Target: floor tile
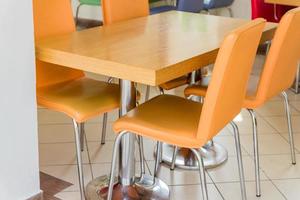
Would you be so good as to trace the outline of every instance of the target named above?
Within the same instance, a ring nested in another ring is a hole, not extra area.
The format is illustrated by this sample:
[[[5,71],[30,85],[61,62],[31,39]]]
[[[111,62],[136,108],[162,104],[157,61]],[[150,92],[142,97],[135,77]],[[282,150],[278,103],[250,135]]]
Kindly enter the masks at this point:
[[[300,178],[300,164],[294,165],[291,164],[291,156],[289,155],[263,155],[261,156],[260,157],[260,161],[261,167],[267,176],[271,179],[281,179],[296,178]],[[300,158],[300,155],[296,155],[296,158],[299,162]]]
[[[80,192],[62,192],[58,194],[57,193],[56,197],[63,200],[80,200]]]
[[[259,153],[260,155],[271,154],[289,154],[290,152],[289,143],[279,134],[260,134],[258,135],[259,149]],[[242,145],[246,150],[249,154],[253,155],[253,136],[251,135],[242,135],[241,138],[241,143]]]
[[[60,143],[56,144],[40,144],[39,147],[39,161],[41,166],[50,165],[64,165],[75,164],[77,163],[76,158],[75,144],[73,143]],[[88,163],[88,157],[86,149],[85,150],[82,154],[82,159],[83,163]]]
[[[99,142],[88,142],[89,152],[90,155],[91,163],[110,163],[112,159],[112,152],[114,143],[110,141],[107,141],[105,145],[101,145],[101,143]]]
[[[269,101],[271,102],[266,102],[263,106],[254,110],[261,116],[285,116],[285,110],[284,101]],[[300,114],[299,111],[298,111],[292,107],[290,107],[291,114],[294,115],[298,115]]]
[[[170,187],[171,193],[171,199],[174,200],[185,200],[183,199],[192,200],[197,200],[202,199],[202,193],[200,185],[186,185],[184,186],[172,186]],[[222,200],[222,198],[217,190],[213,184],[209,184],[207,185],[208,193],[208,198],[211,200]]]
[[[287,124],[287,120],[285,116],[280,116],[276,117],[265,117],[264,119],[273,127],[279,132],[287,132],[288,130]],[[292,116],[292,123],[293,131],[298,132],[300,132],[300,125],[299,120],[300,122],[300,116]]]
[[[288,200],[299,200],[300,194],[300,189],[299,191],[300,185],[300,179],[290,179],[286,180],[275,180],[273,181],[274,183],[284,195]]]
[[[246,189],[247,199],[250,200],[282,200],[286,199],[284,197],[270,181],[261,181],[262,196],[260,198],[256,197],[256,195],[255,182],[246,182]],[[222,194],[226,200],[240,200],[241,198],[240,185],[239,181],[234,183],[217,183],[217,186]]]
[[[213,141],[221,145],[228,151],[228,155],[231,156],[237,155],[236,154],[235,141],[233,136],[232,135],[230,136],[219,136],[215,137]],[[242,155],[246,155],[248,154],[242,146]]]
[[[294,133],[293,135],[294,139],[294,143],[296,150],[296,152],[299,152],[300,148],[300,134],[295,132]],[[281,136],[285,138],[288,143],[289,141],[289,134],[287,133],[281,133],[280,132]]]
[[[249,117],[245,118],[235,118],[234,122],[238,125],[239,131],[241,135],[244,134],[252,134],[253,132],[252,126],[252,122],[251,118],[247,118]],[[262,118],[261,117],[257,117],[257,124],[258,132],[261,134],[268,134],[277,133],[276,129],[275,129]]]
[[[43,124],[72,124],[72,120],[70,117],[63,113],[51,110],[46,109],[42,108],[44,109],[38,109],[38,122],[40,125]],[[87,123],[97,123],[101,121],[102,120],[100,116],[98,117],[96,117],[88,121]]]
[[[239,177],[238,168],[236,157],[229,157],[227,161],[223,164],[215,168],[209,169],[208,171],[211,177],[214,182],[230,182],[239,181]],[[255,180],[254,161],[248,156],[243,156],[243,163],[245,176],[245,180],[249,181],[253,181]],[[262,171],[261,173],[261,179],[265,181],[266,177]]]

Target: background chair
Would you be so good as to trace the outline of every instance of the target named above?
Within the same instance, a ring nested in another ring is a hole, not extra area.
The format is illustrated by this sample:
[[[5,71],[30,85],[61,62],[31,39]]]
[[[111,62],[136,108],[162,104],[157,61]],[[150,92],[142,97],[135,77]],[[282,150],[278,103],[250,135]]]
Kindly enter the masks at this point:
[[[73,69],[53,64],[42,62],[36,59],[37,99],[38,105],[56,111],[64,113],[73,119],[73,123],[75,132],[75,137],[77,161],[81,199],[85,199],[84,184],[84,179],[82,165],[81,151],[83,147],[85,137],[84,126],[84,122],[92,118],[115,109],[119,107],[119,98],[120,94],[118,85],[94,80],[86,78],[83,71]],[[33,0],[34,27],[35,41],[50,36],[75,32],[75,27],[70,0],[53,0],[49,1],[39,0]]]
[[[256,185],[256,195],[261,196],[260,180],[259,161],[258,142],[257,123],[254,109],[261,107],[265,102],[280,94],[283,96],[287,119],[291,154],[292,164],[296,164],[296,160],[295,153],[291,117],[288,99],[287,95],[285,91],[292,85],[297,69],[297,64],[300,57],[300,46],[296,41],[300,34],[300,28],[298,25],[300,22],[300,8],[297,8],[288,12],[281,20],[273,40],[269,53],[268,53],[264,68],[258,83],[251,81],[249,83],[249,87],[243,107],[247,109],[251,116],[253,128],[253,135],[255,163]],[[207,87],[205,86],[193,85],[186,88],[185,93],[186,96],[194,95],[205,96]]]
[[[233,13],[231,7],[229,7],[233,4],[234,0],[204,0],[204,10],[206,10],[209,14],[210,12],[210,10],[214,9],[223,8],[227,8],[229,12],[231,18],[232,16],[233,18]]]
[[[116,159],[122,136],[128,132],[143,136],[158,141],[157,149],[159,151],[160,143],[163,142],[186,148],[190,148],[197,158],[199,163],[203,199],[208,199],[206,184],[206,177],[202,159],[196,149],[203,146],[231,121],[240,112],[246,92],[247,81],[249,77],[262,31],[265,25],[264,20],[258,19],[243,26],[237,29],[227,36],[221,45],[216,62],[215,69],[213,73],[212,80],[208,90],[207,99],[203,104],[179,97],[170,95],[161,95],[154,98],[137,107],[115,122],[113,126],[114,131],[119,134],[115,142],[112,161],[110,182],[108,196],[108,200],[112,199],[113,184]],[[237,126],[232,122],[235,132],[236,146],[240,177],[242,199],[246,199],[246,195],[243,168],[239,135]],[[158,164],[159,158],[159,153],[157,153],[155,168],[155,176],[157,173]],[[232,73],[237,75],[232,77]]]
[[[174,10],[182,11],[187,12],[200,13],[200,11],[204,8],[203,1],[204,0],[176,0],[176,1],[175,5],[170,5],[155,7],[150,9],[150,13],[153,14],[161,13],[164,12]]]
[[[93,6],[101,6],[101,0],[79,0],[79,5],[77,6],[75,20],[77,25],[78,21],[80,8],[84,5]]]

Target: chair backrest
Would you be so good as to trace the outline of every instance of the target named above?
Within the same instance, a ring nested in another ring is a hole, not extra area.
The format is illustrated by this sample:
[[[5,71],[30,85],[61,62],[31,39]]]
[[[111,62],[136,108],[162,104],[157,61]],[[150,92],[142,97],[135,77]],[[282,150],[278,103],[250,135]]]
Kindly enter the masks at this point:
[[[277,95],[291,86],[295,78],[297,67],[300,57],[300,8],[296,8],[287,12],[283,17],[280,22],[272,42],[271,47],[266,60],[263,71],[261,75],[257,90],[256,99],[259,101],[265,101]]]
[[[102,4],[103,20],[104,25],[108,25],[117,22],[125,20],[134,19],[132,18],[143,17],[149,15],[149,1],[147,0],[102,0]]]
[[[202,9],[203,11],[204,5],[204,1],[202,0],[177,0],[177,10],[187,12],[199,13]]]
[[[58,35],[73,32],[76,30],[75,27],[72,11],[70,0],[33,0],[34,29],[35,39],[36,40],[50,36]],[[48,63],[42,62],[36,59],[36,69],[37,83],[37,87],[43,87],[49,85],[72,80],[81,77],[85,75],[82,71],[68,68]]]
[[[198,128],[198,139],[203,140],[209,140],[228,124],[234,117],[240,113],[246,94],[247,83],[249,78],[262,32],[265,26],[265,20],[261,19],[257,19],[250,22],[233,31],[226,37],[221,45],[216,61],[212,75],[211,81],[208,88],[202,111]]]

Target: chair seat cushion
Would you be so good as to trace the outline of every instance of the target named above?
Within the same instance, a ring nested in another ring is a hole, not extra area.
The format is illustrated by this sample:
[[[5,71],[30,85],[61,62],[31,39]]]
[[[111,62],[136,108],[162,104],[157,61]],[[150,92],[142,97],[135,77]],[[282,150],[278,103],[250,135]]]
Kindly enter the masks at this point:
[[[207,10],[220,8],[227,7],[231,5],[232,5],[233,1],[234,0],[204,0],[204,9]]]
[[[169,11],[174,10],[176,10],[176,7],[174,6],[161,6],[157,7],[154,7],[150,9],[150,14],[153,15],[151,14],[156,14]]]
[[[200,103],[185,99],[181,97],[170,95],[161,95],[152,99],[132,110],[126,115],[115,122],[113,128],[115,132],[127,131],[156,140],[187,148],[198,148],[204,145],[208,141],[202,141],[197,138],[198,126],[202,108],[202,104]]]
[[[82,78],[67,82],[66,82],[40,88],[37,89],[37,100],[39,105],[50,109],[65,113],[66,114],[78,122],[83,122],[91,118],[106,112],[110,111],[119,107],[120,95],[119,89],[119,85],[94,80],[87,78]]]

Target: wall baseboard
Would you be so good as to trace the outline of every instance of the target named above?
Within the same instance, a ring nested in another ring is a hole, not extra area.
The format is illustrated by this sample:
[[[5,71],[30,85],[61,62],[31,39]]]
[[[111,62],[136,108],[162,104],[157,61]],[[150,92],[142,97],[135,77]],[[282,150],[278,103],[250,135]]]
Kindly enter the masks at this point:
[[[43,200],[43,191],[40,191],[39,193],[27,199],[28,200]]]

